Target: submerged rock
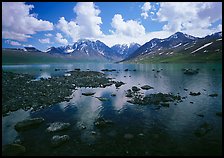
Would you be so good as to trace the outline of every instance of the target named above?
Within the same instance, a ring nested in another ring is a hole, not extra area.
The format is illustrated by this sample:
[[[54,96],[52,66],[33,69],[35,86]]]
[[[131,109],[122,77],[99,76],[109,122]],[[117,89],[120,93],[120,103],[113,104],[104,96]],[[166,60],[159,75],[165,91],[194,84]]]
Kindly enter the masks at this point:
[[[211,97],[217,97],[219,95],[216,93],[208,95]]]
[[[124,138],[129,140],[134,138],[134,135],[129,133],[126,133],[124,136]]]
[[[116,96],[116,94],[114,93],[112,93],[111,96]]]
[[[132,97],[133,95],[132,96],[132,91],[129,89],[128,88],[126,95],[126,97]]]
[[[169,103],[165,102],[161,102],[163,103],[160,103],[160,105],[165,107],[169,107]]]
[[[205,117],[204,116],[203,114],[197,114],[197,116],[201,117]]]
[[[153,89],[154,88],[148,85],[145,85],[141,87],[143,90]]]
[[[17,156],[21,155],[26,152],[26,148],[23,146],[19,144],[6,144],[8,145],[4,145],[2,148],[2,155],[5,156]]]
[[[199,128],[194,131],[194,133],[197,137],[201,137],[205,135],[210,131],[213,129],[212,125],[211,125],[206,122],[204,123],[203,124],[199,126]]]
[[[110,69],[112,70],[108,69],[103,69],[100,71],[105,71],[109,72],[116,71],[116,69]]]
[[[58,136],[60,135],[54,135],[51,140],[51,144],[55,147],[61,145],[70,140],[70,137],[67,135]]]
[[[116,82],[115,84],[116,88],[120,87],[122,85],[126,83],[124,83],[120,81],[121,82]]]
[[[222,112],[216,112],[216,115],[222,117]]]
[[[84,92],[86,93],[82,93],[82,95],[89,96],[94,95],[96,93],[94,92]]]
[[[42,118],[33,118],[31,119],[27,119],[17,123],[15,126],[15,130],[17,131],[21,131],[26,130],[37,127],[39,125],[44,122],[44,119]]]
[[[184,73],[184,74],[191,75],[197,74],[199,69],[194,70],[192,69],[183,69]]]
[[[106,120],[103,118],[99,118],[95,120],[94,125],[98,128],[104,128],[112,124],[113,122],[110,120]]]
[[[54,132],[59,131],[66,130],[70,127],[70,123],[56,122],[52,123],[51,123],[49,127],[47,129],[48,132]]]
[[[101,101],[109,101],[109,98],[99,97],[95,97]]]
[[[202,94],[200,92],[196,93],[192,92],[191,91],[189,95],[196,96]]]
[[[139,89],[141,88],[135,87],[137,86],[133,86],[132,89],[132,91],[136,92],[141,90]]]

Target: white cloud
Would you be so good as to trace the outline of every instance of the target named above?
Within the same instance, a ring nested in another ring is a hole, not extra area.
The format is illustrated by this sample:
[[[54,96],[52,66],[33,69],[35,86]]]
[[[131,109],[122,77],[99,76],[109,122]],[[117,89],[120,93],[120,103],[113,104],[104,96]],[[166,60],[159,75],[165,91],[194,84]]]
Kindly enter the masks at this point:
[[[98,39],[103,42],[110,47],[116,44],[122,44],[133,43],[131,42],[137,43],[141,45],[142,45],[154,38],[162,38],[160,39],[166,38],[171,35],[172,35],[172,32],[164,31],[157,31],[153,32],[149,32],[144,34],[142,34],[138,36],[137,37],[118,34],[116,34],[106,35]]]
[[[64,38],[63,37],[61,34],[62,33],[57,33],[55,38],[57,42],[61,43],[62,44],[67,45],[68,43],[68,41]]]
[[[7,40],[4,42],[13,46],[20,46],[21,44],[20,43],[16,41]]]
[[[100,10],[95,6],[93,2],[79,2],[74,8],[73,10],[76,14],[77,15],[75,20],[70,22],[66,21],[64,17],[61,17],[58,22],[57,27],[59,29],[67,35],[71,37],[74,40],[72,41],[76,41],[81,38],[96,38],[102,36],[103,34],[101,30],[100,26],[102,23],[101,17],[97,15],[101,14],[100,13]]]
[[[54,36],[50,33],[44,34],[47,38],[48,37]]]
[[[119,14],[115,14],[112,20],[111,26],[115,29],[115,34],[124,35],[134,37],[140,36],[145,34],[145,30],[144,26],[139,23],[139,22],[132,20],[124,21],[121,15]]]
[[[50,39],[48,38],[44,38],[46,39],[40,39],[38,40],[39,42],[44,44],[49,43],[50,43]]]
[[[218,31],[222,31],[222,24],[219,24],[217,27],[217,29]]]
[[[211,29],[212,23],[220,19],[222,19],[222,3],[220,2],[180,2],[162,2],[164,3],[160,3],[160,8],[157,13],[157,17],[160,22],[166,22],[168,23],[164,25],[163,30],[174,32],[180,31],[189,33],[195,35],[205,36],[205,35],[213,32],[215,28]]]
[[[2,2],[2,37],[6,39],[12,39],[20,41],[26,41],[27,39],[32,37],[30,35],[34,34],[38,31],[42,31],[53,30],[53,24],[48,21],[40,20],[42,19],[37,19],[37,14],[30,14],[30,10],[31,10],[35,7],[32,5],[27,5],[23,2]]]
[[[29,35],[18,33],[7,31],[2,30],[2,38],[7,39],[14,39],[20,41],[26,41],[27,38],[31,38],[31,36]]]
[[[152,7],[150,4],[150,2],[145,2],[143,6],[141,7],[142,11],[141,15],[145,20],[148,16],[148,12]]]
[[[141,16],[145,19],[147,19],[148,15],[148,13],[147,12],[143,12],[142,14],[141,12]]]

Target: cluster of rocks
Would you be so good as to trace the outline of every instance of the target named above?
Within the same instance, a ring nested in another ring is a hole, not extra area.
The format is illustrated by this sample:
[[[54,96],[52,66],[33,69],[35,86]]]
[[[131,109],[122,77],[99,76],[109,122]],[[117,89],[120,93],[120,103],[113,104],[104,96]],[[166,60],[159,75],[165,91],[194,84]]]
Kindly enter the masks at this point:
[[[200,95],[202,93],[198,92],[197,93],[195,92],[190,92],[189,95],[196,96]]]
[[[32,108],[33,110],[37,110],[56,103],[69,100],[66,97],[70,96],[76,87],[105,87],[110,86],[114,83],[116,87],[122,86],[123,82],[116,82],[111,80],[111,78],[107,78],[105,74],[99,72],[93,71],[80,71],[76,70],[74,71],[69,71],[70,76],[53,77],[50,79],[42,79],[38,81],[34,81],[35,77],[27,74],[20,74],[8,72],[3,71],[2,78],[2,91],[4,92],[2,95],[2,113],[3,115],[11,111],[15,111],[21,108],[25,110]]]
[[[50,125],[46,130],[48,132],[54,132],[58,131],[67,130],[69,127],[70,129],[71,124],[70,126],[70,123],[56,122],[52,123]]]
[[[195,69],[187,69],[185,68],[181,70],[185,73],[183,74],[192,75],[199,73],[199,69],[193,70]]]
[[[121,80],[119,83],[119,81],[115,83],[115,87],[117,88],[126,83],[123,82]]]
[[[180,101],[181,101],[181,96],[177,95],[169,94],[158,93],[154,94],[150,94],[145,96],[135,91],[131,91],[130,88],[128,91],[127,89],[126,97],[130,97],[132,99],[127,101],[130,102],[128,103],[143,105],[149,105],[151,104],[164,106],[168,107],[169,106],[169,102]]]
[[[35,128],[36,128],[42,123],[45,121],[43,118],[29,118],[31,119],[26,119],[17,123],[14,128],[19,132],[24,132],[22,131],[29,130]],[[25,147],[21,145],[17,144],[9,144],[3,147],[5,154],[7,155],[19,155],[25,152]],[[71,127],[70,123],[58,122],[52,122],[54,123],[50,123],[48,129],[47,127],[46,132],[54,133],[55,132],[67,130]],[[53,136],[50,141],[52,146],[55,147],[59,146],[70,140],[70,137],[67,135],[53,135]],[[12,153],[8,153],[11,149]]]

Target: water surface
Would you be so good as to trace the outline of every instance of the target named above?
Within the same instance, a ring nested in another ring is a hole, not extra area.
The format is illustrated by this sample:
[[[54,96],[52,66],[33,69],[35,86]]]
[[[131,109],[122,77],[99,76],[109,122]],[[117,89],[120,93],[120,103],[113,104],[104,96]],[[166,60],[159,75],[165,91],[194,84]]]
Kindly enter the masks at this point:
[[[77,88],[70,97],[72,98],[67,102],[62,102],[40,110],[35,112],[19,110],[12,113],[8,116],[3,117],[2,136],[2,144],[12,143],[16,139],[20,138],[27,149],[26,155],[221,155],[222,137],[222,118],[217,116],[216,113],[222,111],[222,64],[119,64],[101,63],[97,64],[91,63],[80,64],[76,64],[27,65],[12,65],[2,66],[3,70],[20,73],[26,73],[34,75],[37,78],[63,75],[68,71],[79,68],[83,71],[99,71],[103,69],[115,69],[118,71],[108,72],[104,72],[110,77],[117,81],[122,81],[126,83],[117,89],[114,85],[104,88]],[[155,88],[153,89],[139,91],[144,94],[159,93],[157,92],[179,94],[186,99],[176,105],[172,102],[169,107],[162,107],[159,109],[154,105],[148,105],[144,106],[128,103],[129,98],[125,97],[125,92],[133,86],[141,87],[146,84]],[[71,140],[67,143],[55,149],[50,144],[50,140],[54,134],[45,131],[49,124],[56,121],[68,122],[72,124],[69,130],[55,133],[61,135],[66,134],[70,136]],[[47,121],[38,128],[19,133],[14,130],[14,125],[21,120],[34,117],[42,117]],[[213,129],[205,135],[201,137],[197,137],[194,132],[199,126],[205,122],[211,124]],[[96,128],[93,123],[98,116],[113,121],[112,125],[102,129]],[[199,73],[195,75],[185,75],[181,69],[183,68],[200,68]],[[84,92],[96,92],[94,96],[86,96],[80,95]],[[189,95],[190,91],[195,92],[201,92],[200,96],[193,96]],[[109,101],[100,101],[95,97],[108,97]],[[218,97],[208,97],[213,93],[217,93]],[[205,117],[200,117],[196,114],[203,114]],[[86,129],[80,128],[80,125],[84,125]],[[117,96],[110,96],[113,92]],[[92,134],[93,130],[97,134]],[[132,136],[127,139],[127,135]],[[187,87],[188,91],[183,90]],[[56,72],[55,69],[61,69]],[[132,71],[123,71],[127,69]]]

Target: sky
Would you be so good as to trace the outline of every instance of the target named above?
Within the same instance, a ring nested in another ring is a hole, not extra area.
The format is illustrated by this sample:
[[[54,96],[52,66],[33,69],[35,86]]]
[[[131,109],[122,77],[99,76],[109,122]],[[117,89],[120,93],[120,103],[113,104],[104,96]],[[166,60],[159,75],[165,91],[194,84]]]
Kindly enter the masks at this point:
[[[52,46],[58,47],[61,46],[71,45],[80,39],[100,40],[110,47],[116,44],[124,44],[137,43],[142,45],[154,38],[166,38],[176,32],[180,31],[196,37],[204,37],[207,35],[217,32],[222,31],[222,2],[2,2],[2,44],[3,48],[22,48],[26,46],[33,46],[40,50],[44,51],[48,48]]]

